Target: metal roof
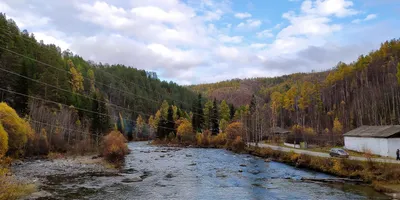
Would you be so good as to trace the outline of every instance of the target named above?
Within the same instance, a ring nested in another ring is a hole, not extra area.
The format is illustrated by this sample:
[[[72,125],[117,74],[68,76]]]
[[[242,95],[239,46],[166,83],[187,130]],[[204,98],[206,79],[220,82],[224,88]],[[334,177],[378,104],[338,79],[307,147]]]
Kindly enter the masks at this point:
[[[400,133],[400,125],[390,125],[386,126],[362,126],[353,130],[350,131],[344,134],[344,136],[353,137],[363,137],[382,138],[386,138],[391,137],[398,133]]]

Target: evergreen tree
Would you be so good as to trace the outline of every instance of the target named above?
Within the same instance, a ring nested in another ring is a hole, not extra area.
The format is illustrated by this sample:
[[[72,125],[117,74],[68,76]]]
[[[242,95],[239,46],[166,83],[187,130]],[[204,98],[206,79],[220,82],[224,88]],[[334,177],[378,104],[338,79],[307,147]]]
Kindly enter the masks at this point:
[[[229,104],[230,116],[230,120],[233,120],[235,113],[235,109],[233,105],[234,104]]]
[[[230,110],[228,105],[225,100],[223,100],[220,105],[219,112],[220,115],[220,119],[224,119],[227,122],[229,122],[230,118]]]
[[[204,120],[203,106],[202,101],[202,96],[200,93],[198,96],[197,109],[198,121],[197,129],[201,129],[202,126],[203,128]]]
[[[205,105],[203,111],[204,109],[204,129],[206,130],[210,130],[211,126],[211,120],[213,104],[213,101],[208,100]]]
[[[175,134],[176,134],[175,125],[174,118],[173,120],[173,115],[174,111],[173,110],[173,106],[171,106],[173,105],[169,106],[168,110],[168,114],[167,121],[166,130],[168,134],[172,132]]]
[[[193,112],[192,123],[194,131],[200,131],[203,126],[204,122],[204,115],[203,110],[202,97],[199,93],[197,103],[194,103],[192,108]]]
[[[124,119],[123,119],[121,114],[119,113],[118,119],[117,122],[117,128],[120,133],[124,134],[125,130],[125,128]]]
[[[162,117],[159,121],[158,125],[157,126],[157,138],[162,139],[164,139],[168,134],[167,130],[166,129],[167,123],[165,119],[163,118]]]
[[[105,105],[103,96],[98,91],[93,93],[92,98],[93,96],[92,109],[93,113],[92,114],[92,124],[91,129],[93,133],[93,134],[98,135],[104,134],[108,131],[109,127],[109,118],[106,105]]]
[[[217,104],[216,99],[214,99],[213,104],[212,114],[211,123],[212,129],[211,131],[213,135],[217,135],[219,132],[219,123],[218,121],[219,117]]]

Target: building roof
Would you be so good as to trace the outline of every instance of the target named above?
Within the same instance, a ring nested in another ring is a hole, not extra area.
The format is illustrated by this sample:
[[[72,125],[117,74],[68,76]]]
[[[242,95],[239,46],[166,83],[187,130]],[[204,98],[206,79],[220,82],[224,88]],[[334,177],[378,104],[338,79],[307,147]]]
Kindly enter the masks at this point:
[[[270,130],[271,133],[279,134],[283,134],[290,133],[290,131],[282,128],[280,127],[272,127]]]
[[[344,136],[353,137],[365,137],[380,138],[384,138],[395,137],[400,131],[400,125],[390,125],[388,126],[362,126],[358,128],[352,130],[344,134]],[[399,135],[396,136],[400,136],[400,134]]]

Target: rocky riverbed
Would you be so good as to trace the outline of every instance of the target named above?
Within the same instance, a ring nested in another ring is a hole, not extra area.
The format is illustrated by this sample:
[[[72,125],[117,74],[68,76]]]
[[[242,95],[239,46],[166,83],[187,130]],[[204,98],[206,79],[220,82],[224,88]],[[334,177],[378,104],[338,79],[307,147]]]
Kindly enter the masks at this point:
[[[375,192],[371,187],[344,183],[337,184],[303,181],[303,177],[312,180],[336,178],[325,174],[303,169],[299,169],[280,163],[264,160],[247,154],[237,154],[221,149],[175,148],[150,146],[144,142],[137,142],[128,144],[132,152],[126,158],[124,166],[119,170],[106,167],[100,158],[82,157],[62,159],[29,161],[17,164],[12,167],[14,173],[21,179],[38,184],[39,191],[31,195],[28,199],[122,199],[150,199],[154,200],[161,199],[389,199],[385,195]]]

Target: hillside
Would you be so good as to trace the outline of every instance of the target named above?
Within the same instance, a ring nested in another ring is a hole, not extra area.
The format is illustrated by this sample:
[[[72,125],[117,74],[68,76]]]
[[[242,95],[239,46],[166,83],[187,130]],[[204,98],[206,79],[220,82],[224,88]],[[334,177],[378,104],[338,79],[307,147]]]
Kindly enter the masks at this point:
[[[330,132],[334,126],[334,122],[339,122],[342,127],[336,132],[343,132],[362,125],[373,125],[400,124],[400,92],[399,82],[400,74],[399,70],[400,50],[400,40],[395,39],[381,44],[380,49],[361,56],[355,61],[347,64],[340,62],[332,69],[324,72],[310,73],[300,73],[271,78],[236,79],[210,84],[205,84],[189,86],[194,92],[201,92],[211,98],[224,99],[238,106],[249,104],[254,93],[258,104],[264,105],[269,108],[262,111],[267,120],[269,126],[291,127],[296,124],[306,127],[311,127],[318,132]]]
[[[36,40],[34,35],[25,30],[21,31],[12,19],[7,19],[5,14],[0,14],[0,102],[5,102],[17,111],[20,116],[26,116],[37,123],[32,123],[37,133],[43,127],[52,134],[54,127],[65,127],[76,130],[90,130],[94,133],[104,132],[116,124],[130,130],[139,115],[146,120],[157,111],[164,99],[171,104],[175,104],[180,108],[188,112],[197,96],[191,90],[171,82],[161,81],[154,72],[150,72],[123,65],[110,65],[88,61],[68,51],[63,51],[58,47],[52,44],[48,45]],[[70,134],[70,131],[62,131],[66,134]],[[44,124],[50,124],[50,126],[41,126]]]

